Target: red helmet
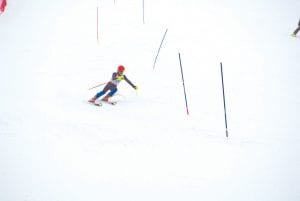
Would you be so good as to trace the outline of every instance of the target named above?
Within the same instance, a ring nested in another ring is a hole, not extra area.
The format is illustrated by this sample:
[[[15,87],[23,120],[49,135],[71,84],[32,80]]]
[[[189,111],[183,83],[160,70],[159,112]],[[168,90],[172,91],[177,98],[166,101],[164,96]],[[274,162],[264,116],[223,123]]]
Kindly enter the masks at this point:
[[[117,71],[120,72],[124,72],[125,68],[123,65],[122,65],[118,66],[118,67]]]

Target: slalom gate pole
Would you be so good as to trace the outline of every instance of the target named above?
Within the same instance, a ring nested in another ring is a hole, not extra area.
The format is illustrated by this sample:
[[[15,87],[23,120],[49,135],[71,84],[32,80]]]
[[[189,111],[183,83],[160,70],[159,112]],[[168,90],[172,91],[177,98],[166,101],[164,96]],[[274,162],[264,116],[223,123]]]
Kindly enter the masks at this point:
[[[228,133],[227,118],[226,109],[225,94],[224,86],[223,71],[222,62],[220,64],[221,72],[222,84],[223,98],[224,112],[225,122],[226,134],[227,139],[228,137]]]
[[[99,87],[103,85],[107,84],[107,82],[103,82],[105,83],[102,83],[98,85],[92,87],[87,90],[89,90]]]
[[[98,16],[99,18],[98,11],[99,9],[97,5],[97,10],[96,19],[97,17],[96,22],[96,27],[97,31],[96,29],[97,33],[97,43],[99,43],[99,23]]]
[[[178,53],[179,57],[180,66],[181,70],[182,80],[184,92],[186,107],[187,115],[189,115],[188,105],[187,100],[186,92],[184,80],[183,71],[181,59],[180,53]]]
[[[143,24],[145,24],[145,14],[144,16],[145,12],[144,14],[145,8],[144,0],[143,0],[142,4],[143,8]]]
[[[163,37],[161,42],[156,56],[155,59],[153,66],[153,70],[154,69],[157,61],[158,56],[160,52],[160,50],[162,46],[164,40],[168,30],[167,28],[166,30]]]

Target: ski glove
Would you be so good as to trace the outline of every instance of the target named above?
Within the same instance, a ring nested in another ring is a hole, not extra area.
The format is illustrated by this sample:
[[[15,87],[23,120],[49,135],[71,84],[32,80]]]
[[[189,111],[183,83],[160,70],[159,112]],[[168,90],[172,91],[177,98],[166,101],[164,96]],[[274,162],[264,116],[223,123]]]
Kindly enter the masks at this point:
[[[117,76],[116,80],[120,81],[124,79],[124,76],[122,74],[121,76]]]

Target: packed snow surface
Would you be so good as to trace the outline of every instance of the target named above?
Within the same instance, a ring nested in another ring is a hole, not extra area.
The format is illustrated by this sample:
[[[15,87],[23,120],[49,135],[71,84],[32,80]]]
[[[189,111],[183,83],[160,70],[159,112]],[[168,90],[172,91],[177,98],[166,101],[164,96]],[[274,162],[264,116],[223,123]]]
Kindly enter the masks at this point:
[[[0,201],[7,201],[174,201],[298,201],[300,197],[300,127],[299,120],[300,96],[300,37],[290,37],[299,19],[300,0],[129,0],[62,0],[58,1],[40,0],[8,0],[6,10],[0,17]],[[118,65],[125,65],[125,75],[138,87],[137,92],[124,81],[119,85],[117,94],[112,98],[119,103],[114,106],[105,104],[101,107],[95,107],[86,102],[104,87],[88,90],[94,86],[108,81]],[[220,65],[222,61],[229,138],[226,138]],[[180,52],[189,114],[186,107],[179,58]],[[166,29],[167,33],[154,66],[154,61]],[[97,34],[97,7],[98,11],[98,39]]]

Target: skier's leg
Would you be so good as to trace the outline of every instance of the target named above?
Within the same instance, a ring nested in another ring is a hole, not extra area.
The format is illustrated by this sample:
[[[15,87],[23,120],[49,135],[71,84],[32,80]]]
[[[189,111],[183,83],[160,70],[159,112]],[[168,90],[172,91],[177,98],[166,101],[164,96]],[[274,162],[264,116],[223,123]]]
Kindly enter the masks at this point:
[[[117,88],[112,88],[108,94],[101,100],[105,101],[109,101],[107,100],[114,95],[117,91]]]
[[[89,100],[89,102],[94,103],[97,99],[105,94],[109,89],[110,88],[106,85],[103,89],[103,90],[97,93],[94,97]]]
[[[96,99],[102,96],[107,92],[103,90],[103,91],[98,92],[95,96],[96,98]]]
[[[116,93],[118,89],[116,88],[115,88],[111,90],[108,95],[111,97]]]

